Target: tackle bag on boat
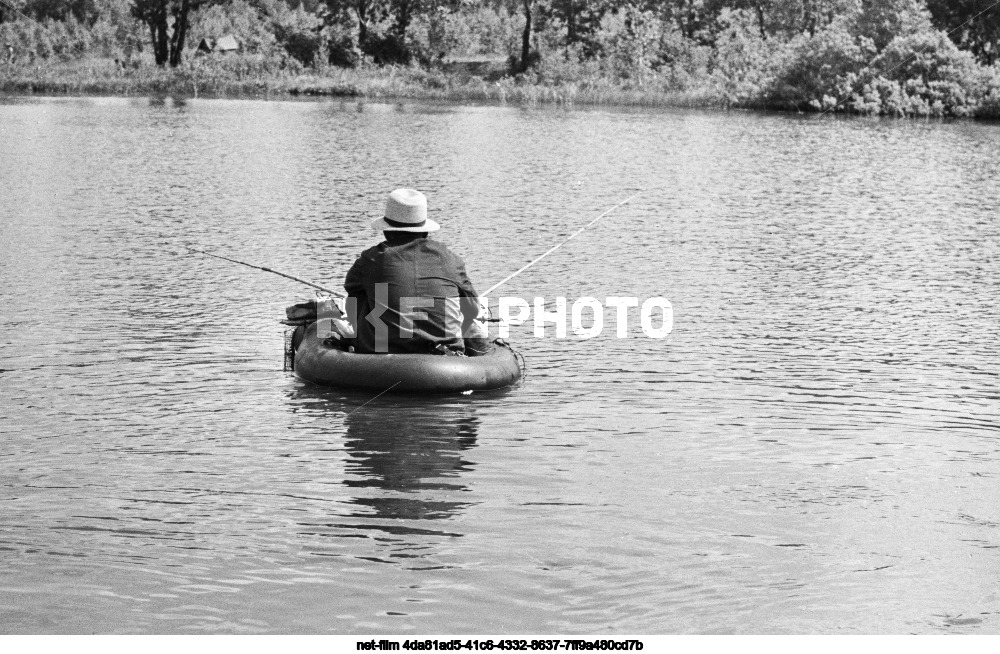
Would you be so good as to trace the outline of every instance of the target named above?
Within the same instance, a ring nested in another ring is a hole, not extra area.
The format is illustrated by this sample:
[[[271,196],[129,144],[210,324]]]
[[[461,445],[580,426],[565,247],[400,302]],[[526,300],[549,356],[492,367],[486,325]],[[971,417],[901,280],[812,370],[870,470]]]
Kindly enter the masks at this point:
[[[285,308],[286,319],[281,322],[295,326],[308,324],[321,318],[342,318],[344,314],[342,308],[337,302],[338,298],[328,297],[319,297],[291,305]]]

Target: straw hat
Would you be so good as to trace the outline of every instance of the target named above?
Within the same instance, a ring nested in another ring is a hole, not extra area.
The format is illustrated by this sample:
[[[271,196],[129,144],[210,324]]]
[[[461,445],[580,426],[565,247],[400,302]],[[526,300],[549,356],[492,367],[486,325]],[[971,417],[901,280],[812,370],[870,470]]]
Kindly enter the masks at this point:
[[[426,218],[427,208],[426,197],[421,192],[411,189],[396,189],[389,195],[386,205],[384,218],[375,219],[372,223],[374,228],[386,231],[421,232],[432,232],[441,228],[435,221]]]

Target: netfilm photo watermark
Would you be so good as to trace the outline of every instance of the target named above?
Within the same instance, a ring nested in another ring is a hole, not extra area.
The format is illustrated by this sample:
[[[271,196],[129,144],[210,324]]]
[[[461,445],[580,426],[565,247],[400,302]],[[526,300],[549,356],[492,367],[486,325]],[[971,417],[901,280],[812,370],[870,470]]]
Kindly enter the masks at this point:
[[[431,342],[450,339],[493,338],[492,324],[497,323],[496,337],[510,338],[511,328],[532,321],[534,338],[544,337],[587,339],[598,337],[613,325],[616,338],[627,338],[634,332],[630,327],[630,308],[638,308],[641,331],[647,338],[664,339],[673,329],[673,312],[671,303],[664,297],[653,297],[642,300],[634,296],[608,296],[603,302],[593,297],[581,297],[571,302],[565,297],[554,297],[554,310],[548,310],[545,297],[535,297],[530,301],[516,296],[505,296],[498,299],[494,318],[488,298],[390,297],[387,284],[376,284],[375,296],[369,304],[371,310],[359,312],[357,298],[328,298],[317,302],[318,333],[321,338],[332,336],[353,338],[360,321],[365,321],[374,334],[376,352],[387,352],[391,330],[395,339],[420,338]]]
[[[629,338],[629,307],[640,307],[640,298],[632,296],[608,296],[603,304],[595,297],[582,297],[574,300],[568,314],[573,336],[580,339],[594,338],[602,334],[608,322],[605,318],[606,310],[610,309],[614,320],[616,338]],[[547,332],[546,325],[553,325],[555,338],[567,338],[567,297],[555,297],[555,311],[546,311],[546,300],[542,297],[534,297],[531,303],[519,297],[501,297],[498,301],[499,324],[498,335],[502,338],[509,337],[510,327],[523,324],[532,318],[534,338],[544,338]],[[672,331],[673,323],[672,305],[666,298],[652,297],[641,302],[640,323],[642,332],[646,337],[659,339],[665,337]],[[654,313],[658,313],[659,327],[655,326]]]

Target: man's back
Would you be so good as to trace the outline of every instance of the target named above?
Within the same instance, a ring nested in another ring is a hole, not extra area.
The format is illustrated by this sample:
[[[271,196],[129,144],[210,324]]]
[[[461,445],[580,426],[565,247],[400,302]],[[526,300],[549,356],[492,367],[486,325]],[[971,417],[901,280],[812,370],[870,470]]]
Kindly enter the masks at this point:
[[[477,295],[466,273],[463,261],[442,243],[428,239],[424,234],[387,234],[388,240],[363,252],[347,274],[345,286],[349,296],[357,299],[356,339],[355,346],[357,352],[428,353],[440,345],[454,352],[464,352],[463,329],[478,313]]]

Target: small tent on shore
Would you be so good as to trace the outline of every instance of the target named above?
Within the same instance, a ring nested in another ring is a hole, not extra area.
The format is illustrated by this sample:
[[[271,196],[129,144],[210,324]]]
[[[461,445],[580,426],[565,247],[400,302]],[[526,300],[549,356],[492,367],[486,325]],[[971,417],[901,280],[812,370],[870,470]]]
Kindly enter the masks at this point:
[[[237,52],[240,47],[238,40],[232,35],[225,35],[217,40],[213,49],[217,52],[227,53],[228,52]]]
[[[224,53],[237,52],[240,47],[239,41],[232,35],[226,35],[213,41],[206,38],[202,38],[197,48],[197,53],[201,53],[206,54],[214,52]]]

